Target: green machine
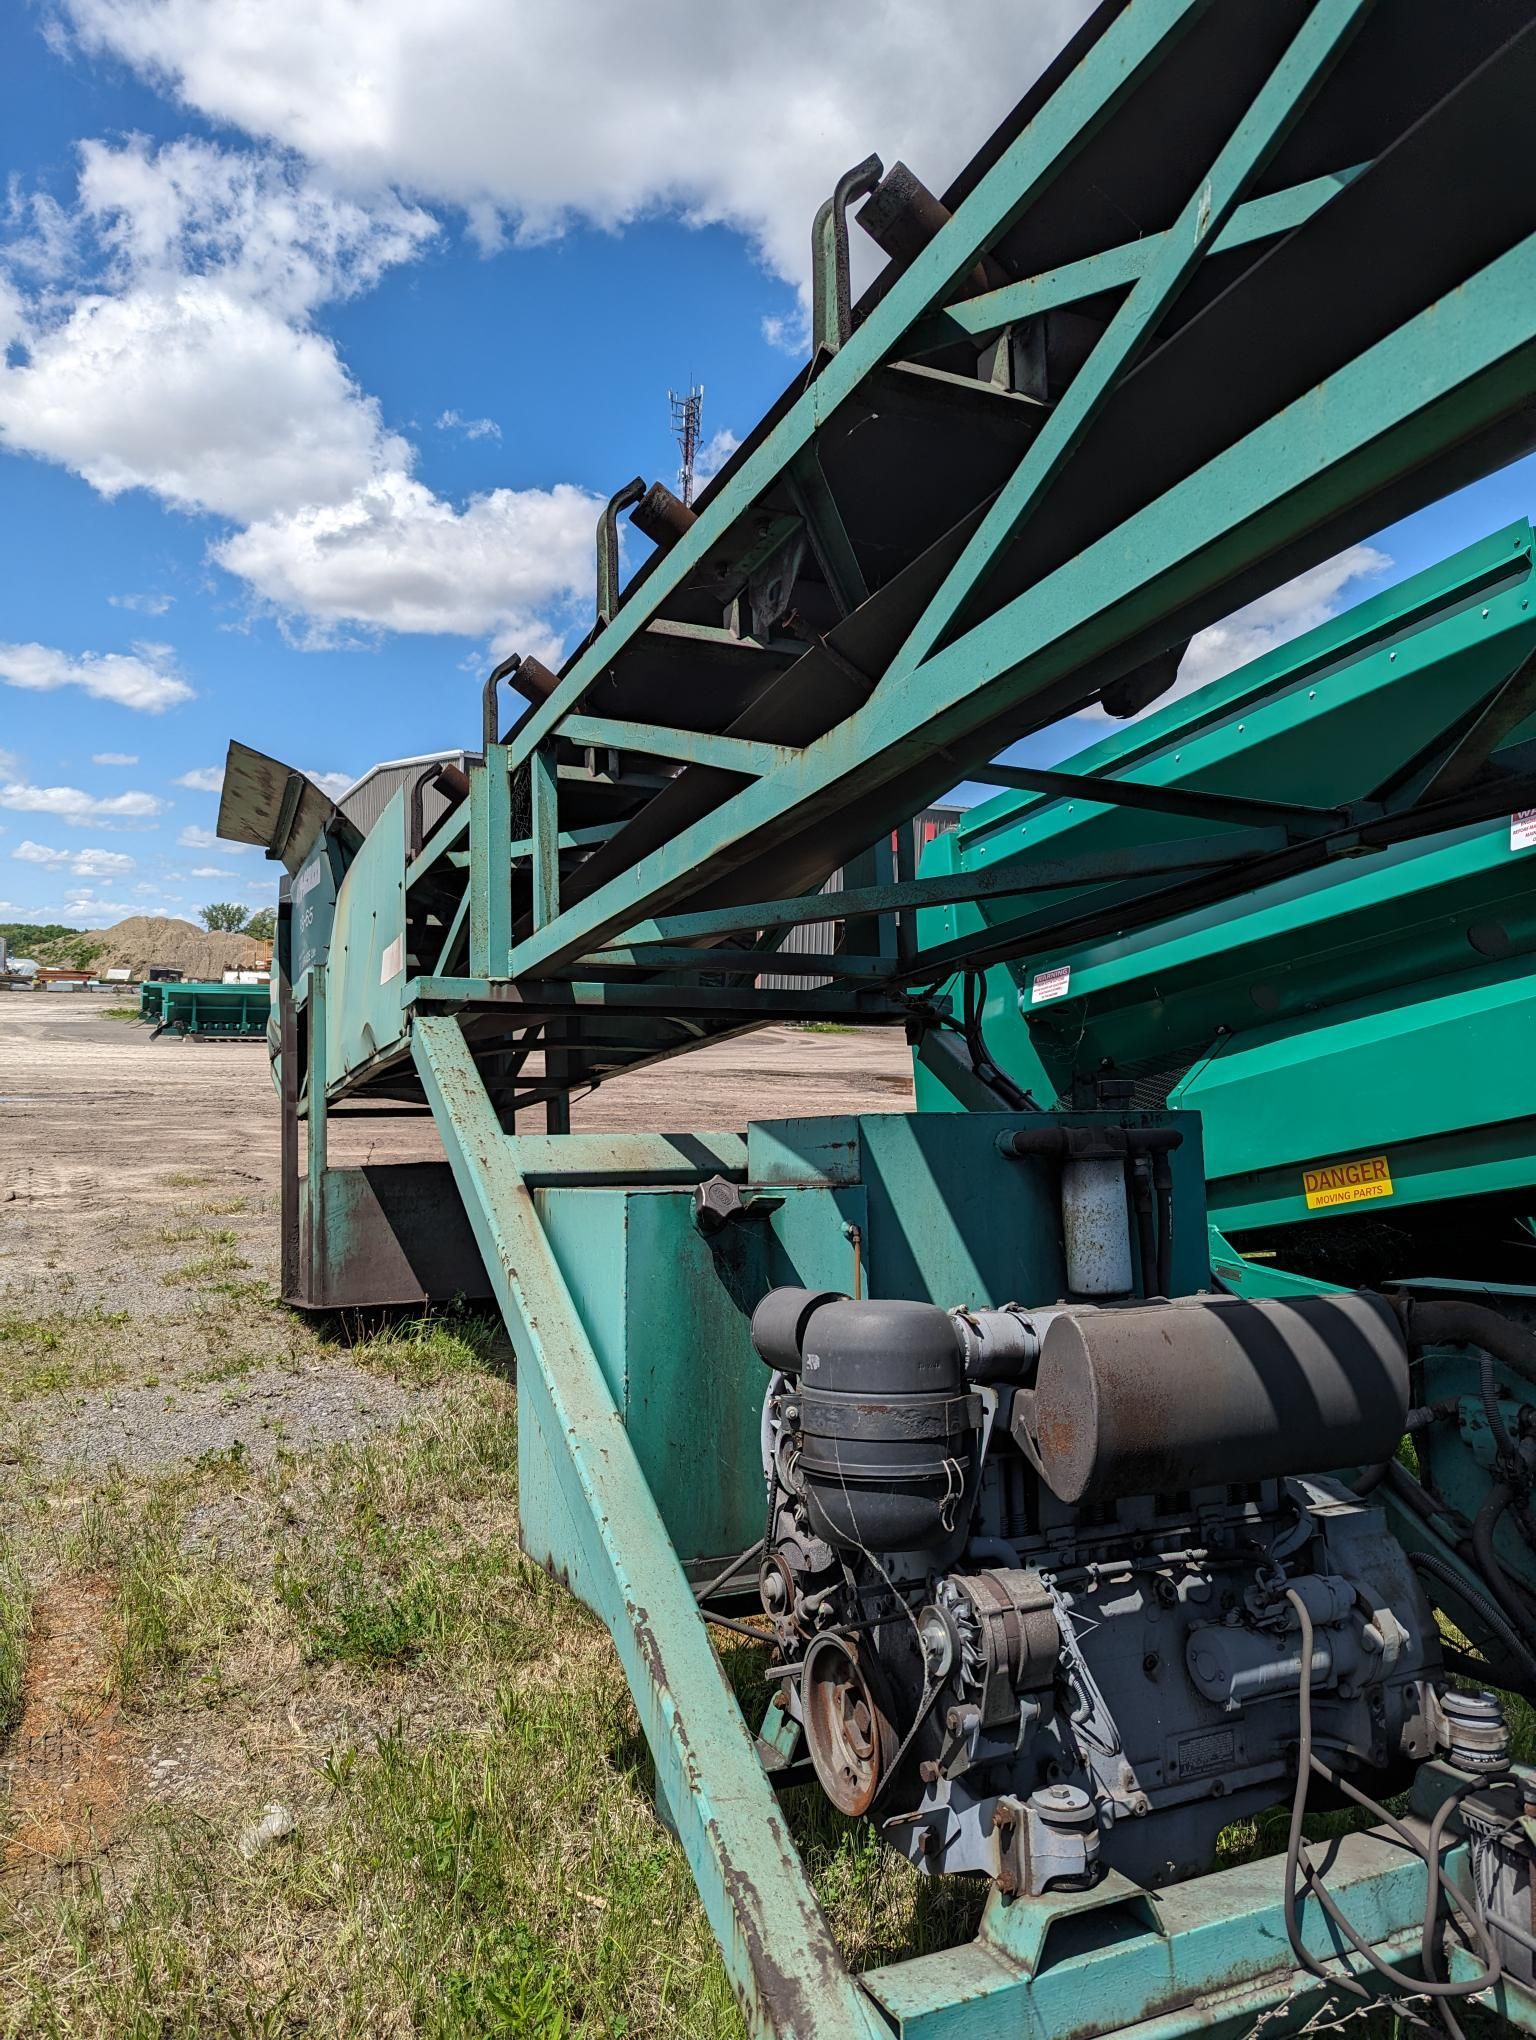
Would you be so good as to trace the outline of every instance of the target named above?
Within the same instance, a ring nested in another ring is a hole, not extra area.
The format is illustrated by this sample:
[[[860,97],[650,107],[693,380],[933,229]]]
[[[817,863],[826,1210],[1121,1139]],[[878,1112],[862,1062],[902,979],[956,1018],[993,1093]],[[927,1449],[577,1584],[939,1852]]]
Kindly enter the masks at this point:
[[[1527,164],[1536,39],[1528,1],[1106,0],[942,195],[873,156],[844,175],[813,221],[813,358],[693,506],[636,477],[599,523],[594,626],[558,673],[514,655],[485,683],[479,762],[435,774],[440,818],[402,792],[363,834],[300,771],[233,744],[219,827],[284,864],[276,963],[287,1297],[309,1309],[490,1293],[518,1352],[520,1512],[526,1544],[607,1623],[655,1762],[657,1805],[685,1850],[751,2032],[795,2040],[1278,2037],[1379,2010],[1536,2026],[1536,1775],[1513,1761],[1502,1692],[1536,1692],[1536,1563],[1528,1543],[1536,1335],[1487,1299],[1323,1284],[1210,1250],[1200,1115],[1109,1081],[1028,1096],[991,1031],[1002,963],[1224,910],[1240,924],[1255,891],[1364,872],[1536,807],[1536,769],[1504,751],[1522,716],[1519,633],[1530,534],[1506,533],[1382,655],[1440,636],[1417,681],[1295,739],[1317,768],[1276,781],[1276,747],[1236,743],[1214,775],[1130,794],[1152,833],[919,877],[906,867],[909,817],[1036,730],[1094,706],[1125,717],[1167,691],[1190,637],[1246,600],[1536,444],[1536,191]],[[945,1082],[944,1110],[623,1135],[571,1131],[572,1096],[770,1019],[901,1027]],[[808,1808],[864,1822],[916,1877],[971,1880],[980,1923],[955,1944],[855,1975],[821,1911],[796,1845]],[[444,1159],[347,1169],[328,1152],[335,1118],[429,1111]],[[1289,1804],[1287,1846],[1223,1868],[1226,1827]],[[759,1653],[761,1701],[745,1712],[711,1639]],[[857,303],[848,284],[851,222],[888,258]],[[1358,1814],[1356,1831],[1309,1845],[1305,1815],[1325,1801]],[[786,930],[835,916],[841,933],[815,954],[782,947]],[[623,585],[618,518],[653,544]],[[1423,1482],[1394,1458],[1411,1431]]]
[[[1510,810],[1408,843],[1364,835],[1328,867],[1258,885],[1237,904],[1187,905],[1170,886],[1164,918],[1132,931],[1107,923],[1084,892],[1075,911],[1084,934],[1030,946],[968,988],[977,1023],[1000,1070],[1043,1103],[1124,1094],[1201,1113],[1211,1218],[1230,1244],[1285,1269],[1355,1284],[1426,1275],[1471,1282],[1536,1283],[1536,974],[1536,815]],[[1146,858],[1180,826],[1167,802],[1241,783],[1278,800],[1352,803],[1355,812],[1411,781],[1453,794],[1477,771],[1517,782],[1536,750],[1536,575],[1531,527],[1521,522],[1093,746],[1058,772],[1001,768],[1020,787],[980,806],[925,854],[924,872],[1015,872],[1082,850]],[[931,1034],[917,1053],[918,1103],[932,1110],[963,1104],[969,1075]],[[1009,912],[980,901],[925,913],[918,935],[928,950],[985,930]]]
[[[147,982],[140,986],[139,1019],[153,1023],[153,1039],[164,1033],[203,1038],[266,1039],[271,1011],[270,985],[180,980]]]

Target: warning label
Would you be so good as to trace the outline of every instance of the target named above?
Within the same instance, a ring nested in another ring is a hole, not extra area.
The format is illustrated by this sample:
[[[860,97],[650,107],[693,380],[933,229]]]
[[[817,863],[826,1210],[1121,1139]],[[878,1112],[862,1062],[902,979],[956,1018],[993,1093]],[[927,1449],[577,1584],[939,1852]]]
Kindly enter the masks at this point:
[[[1033,981],[1031,989],[1031,1005],[1044,1003],[1067,995],[1070,987],[1071,970],[1069,965],[1061,965],[1038,972]]]
[[[1512,813],[1510,820],[1510,847],[1512,851],[1521,851],[1536,848],[1536,809]]]
[[[1381,1155],[1303,1171],[1303,1184],[1306,1204],[1309,1209],[1321,1209],[1393,1196],[1394,1190],[1387,1156]]]

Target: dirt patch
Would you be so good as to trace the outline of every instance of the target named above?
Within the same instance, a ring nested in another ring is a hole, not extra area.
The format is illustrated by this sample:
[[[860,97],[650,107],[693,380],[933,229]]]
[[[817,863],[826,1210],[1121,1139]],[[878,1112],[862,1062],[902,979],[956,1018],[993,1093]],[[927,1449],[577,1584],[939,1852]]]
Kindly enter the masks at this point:
[[[51,1878],[93,1864],[113,1840],[122,1818],[128,1786],[118,1703],[108,1692],[113,1599],[107,1582],[57,1581],[39,1597],[30,1642],[21,1713],[0,1771],[9,1799],[9,1829],[0,1863],[7,1881]]]
[[[272,943],[240,934],[208,931],[180,918],[134,916],[104,930],[92,940],[101,944],[91,965],[99,976],[109,968],[128,969],[135,980],[143,980],[151,967],[160,966],[181,970],[188,979],[217,982],[224,969],[264,969],[270,965]]]

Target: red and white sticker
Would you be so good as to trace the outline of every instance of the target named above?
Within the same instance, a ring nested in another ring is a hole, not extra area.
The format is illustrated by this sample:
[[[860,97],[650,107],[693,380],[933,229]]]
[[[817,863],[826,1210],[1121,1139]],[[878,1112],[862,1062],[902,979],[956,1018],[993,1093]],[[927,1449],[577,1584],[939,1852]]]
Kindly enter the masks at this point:
[[[1521,851],[1536,848],[1536,809],[1512,813],[1510,821],[1510,851]]]
[[[1071,980],[1071,970],[1069,965],[1060,965],[1038,972],[1034,978],[1031,989],[1031,1005],[1036,1005],[1060,998],[1068,994]]]

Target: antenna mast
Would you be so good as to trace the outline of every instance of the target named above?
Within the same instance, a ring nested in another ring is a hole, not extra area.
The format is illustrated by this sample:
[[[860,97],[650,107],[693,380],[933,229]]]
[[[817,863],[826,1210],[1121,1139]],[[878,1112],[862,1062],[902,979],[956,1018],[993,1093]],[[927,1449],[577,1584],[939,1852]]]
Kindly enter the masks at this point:
[[[696,457],[701,437],[703,386],[695,386],[682,395],[669,390],[668,394],[672,428],[680,450],[680,498],[684,505],[691,505],[694,491]]]

